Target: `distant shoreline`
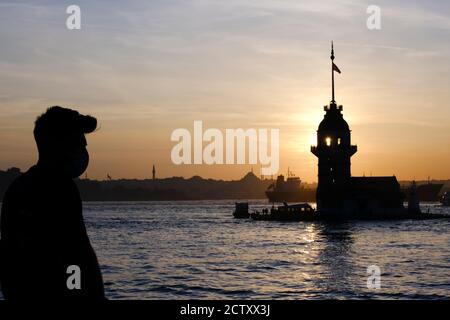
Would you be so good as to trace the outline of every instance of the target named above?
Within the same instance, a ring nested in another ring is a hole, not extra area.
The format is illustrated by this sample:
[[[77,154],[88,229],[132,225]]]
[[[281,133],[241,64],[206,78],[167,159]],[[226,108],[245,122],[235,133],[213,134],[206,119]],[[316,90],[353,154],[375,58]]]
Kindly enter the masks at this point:
[[[103,180],[75,179],[83,202],[100,202],[155,201],[188,201],[227,200],[231,201],[262,200],[267,199],[265,193],[269,186],[275,182],[271,179],[261,179],[252,172],[248,172],[241,180],[222,180],[206,179],[196,176],[187,179],[182,177],[175,177],[160,179],[135,179]],[[431,184],[426,181],[417,181],[419,198],[423,202],[434,202],[439,200],[438,195],[450,189],[450,180],[430,180]],[[11,168],[5,171],[0,170],[0,201],[10,184],[23,172],[18,168]],[[316,202],[316,184],[309,184],[303,183],[298,202]],[[406,197],[409,192],[410,181],[399,181],[400,185]],[[442,188],[437,185],[442,184]]]

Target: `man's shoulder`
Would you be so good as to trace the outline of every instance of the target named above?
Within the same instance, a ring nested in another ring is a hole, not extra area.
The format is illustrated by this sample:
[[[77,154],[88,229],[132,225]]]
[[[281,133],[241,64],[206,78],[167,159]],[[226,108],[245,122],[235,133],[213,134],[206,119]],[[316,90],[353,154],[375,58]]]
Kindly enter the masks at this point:
[[[19,195],[24,195],[34,190],[38,189],[39,181],[34,167],[31,167],[30,169],[16,178],[10,185],[7,190],[5,194],[5,199],[7,200],[12,197]]]
[[[47,208],[52,203],[56,205],[67,204],[80,201],[79,193],[75,182],[71,179],[64,179],[42,170],[38,166],[33,166],[27,171],[15,179],[11,184],[5,193],[3,201],[3,205],[7,204],[21,207],[30,205],[34,206],[38,206],[39,203],[44,204]]]

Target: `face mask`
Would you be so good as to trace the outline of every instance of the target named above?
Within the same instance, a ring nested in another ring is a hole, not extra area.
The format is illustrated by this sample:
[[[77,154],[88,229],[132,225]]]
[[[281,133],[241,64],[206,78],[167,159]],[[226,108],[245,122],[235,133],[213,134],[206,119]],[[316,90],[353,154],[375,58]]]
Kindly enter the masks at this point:
[[[66,164],[65,166],[65,170],[70,177],[72,178],[76,178],[80,176],[87,168],[89,163],[89,155],[86,149],[83,149],[83,150],[75,155],[71,156],[69,160]]]

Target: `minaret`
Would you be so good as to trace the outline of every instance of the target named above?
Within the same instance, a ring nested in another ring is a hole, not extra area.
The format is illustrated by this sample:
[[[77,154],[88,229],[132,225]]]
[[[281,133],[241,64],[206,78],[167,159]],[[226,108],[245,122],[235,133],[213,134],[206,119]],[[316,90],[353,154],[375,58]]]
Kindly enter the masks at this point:
[[[334,49],[332,44],[331,48],[332,94],[332,98],[329,106],[324,106],[325,115],[317,131],[317,146],[311,146],[311,152],[318,157],[318,177],[317,200],[317,207],[319,211],[326,211],[329,209],[338,208],[342,203],[343,195],[350,179],[351,175],[350,166],[350,158],[357,151],[357,147],[351,144],[351,136],[349,127],[342,114],[343,109],[342,105],[337,106],[335,99],[334,88],[334,71],[340,73],[339,69],[334,63]]]
[[[156,172],[155,165],[153,165],[152,172],[152,179],[155,180],[156,178]]]

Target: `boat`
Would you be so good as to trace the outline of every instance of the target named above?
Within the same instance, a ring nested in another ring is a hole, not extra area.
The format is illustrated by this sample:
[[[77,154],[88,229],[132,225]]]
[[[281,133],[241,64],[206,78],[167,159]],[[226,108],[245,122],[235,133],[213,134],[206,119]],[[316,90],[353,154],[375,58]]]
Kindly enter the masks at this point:
[[[448,191],[444,193],[440,200],[441,204],[444,206],[450,206],[450,192]]]
[[[439,197],[439,194],[442,189],[444,185],[445,184],[439,183],[440,184],[428,182],[427,184],[423,184],[418,186],[417,189],[418,196],[421,202],[433,202],[438,201]]]
[[[235,209],[233,213],[234,218],[249,218],[250,216],[248,209],[248,203],[246,202],[236,202],[235,205]]]
[[[301,182],[299,178],[290,173],[289,172],[286,181],[283,175],[278,175],[276,182],[270,185],[265,193],[270,203],[281,202],[297,202],[302,201]]]
[[[276,221],[312,221],[317,218],[317,214],[315,210],[307,203],[301,203],[290,205],[285,203],[281,206],[276,207],[278,208],[273,207],[269,210],[264,208],[261,212],[255,211],[250,215],[253,220]]]

